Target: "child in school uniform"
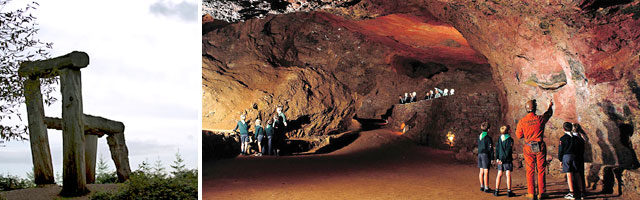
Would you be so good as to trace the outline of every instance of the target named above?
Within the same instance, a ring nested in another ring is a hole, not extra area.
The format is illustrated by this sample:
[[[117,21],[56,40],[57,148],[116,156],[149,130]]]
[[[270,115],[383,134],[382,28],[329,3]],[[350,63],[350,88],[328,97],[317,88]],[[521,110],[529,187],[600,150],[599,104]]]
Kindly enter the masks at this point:
[[[255,128],[254,135],[256,136],[256,140],[258,147],[258,154],[257,152],[256,156],[262,156],[262,143],[264,136],[265,132],[263,127],[261,125],[261,121],[260,119],[256,119],[255,124]]]
[[[512,148],[514,141],[509,134],[510,128],[508,125],[500,127],[500,131],[501,135],[496,144],[495,151],[496,158],[496,162],[498,167],[498,172],[496,180],[496,188],[493,196],[499,196],[499,189],[503,172],[506,174],[507,186],[507,197],[513,197],[514,195],[511,190],[511,172],[513,171],[512,156],[513,151]]]
[[[479,137],[478,142],[478,168],[480,168],[479,175],[480,186],[480,190],[487,193],[491,193],[492,192],[489,186],[488,180],[490,164],[491,160],[493,160],[493,143],[491,138],[487,132],[489,128],[489,123],[484,121],[481,125],[481,129],[482,131]]]
[[[562,125],[565,133],[560,139],[560,143],[558,149],[558,158],[562,163],[562,173],[566,173],[568,186],[569,186],[569,193],[563,197],[566,199],[575,199],[574,188],[574,181],[580,181],[573,178],[575,177],[574,173],[577,172],[576,153],[576,146],[577,140],[571,132],[573,128],[572,123],[566,122]]]

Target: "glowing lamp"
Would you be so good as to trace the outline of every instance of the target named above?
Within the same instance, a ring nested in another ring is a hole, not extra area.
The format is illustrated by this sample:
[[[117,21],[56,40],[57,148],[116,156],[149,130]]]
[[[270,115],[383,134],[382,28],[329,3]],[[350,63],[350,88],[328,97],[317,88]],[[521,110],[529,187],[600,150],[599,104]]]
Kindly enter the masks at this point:
[[[446,135],[447,140],[447,144],[451,147],[453,147],[455,143],[454,140],[455,142],[455,134],[451,131],[449,131]]]

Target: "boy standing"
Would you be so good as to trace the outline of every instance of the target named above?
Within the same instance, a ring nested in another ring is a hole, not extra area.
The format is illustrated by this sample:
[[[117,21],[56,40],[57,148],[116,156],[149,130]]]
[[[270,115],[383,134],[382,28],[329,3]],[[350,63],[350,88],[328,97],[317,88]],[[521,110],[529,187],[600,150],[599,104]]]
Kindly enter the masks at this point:
[[[262,146],[261,144],[264,137],[264,132],[265,132],[262,126],[261,125],[261,121],[260,119],[256,119],[255,124],[255,133],[254,133],[256,137],[258,148],[258,154],[257,152],[256,156],[262,156]]]
[[[268,120],[267,125],[265,129],[266,136],[267,140],[267,155],[273,155],[272,152],[273,154],[272,144],[274,132],[273,125],[272,127],[273,120],[269,119],[271,120]]]
[[[575,199],[574,195],[573,174],[577,169],[575,151],[576,153],[575,144],[575,140],[576,140],[571,132],[573,128],[572,124],[568,122],[563,123],[563,128],[565,133],[560,139],[560,143],[558,149],[558,159],[561,159],[563,169],[562,170],[563,173],[566,173],[568,186],[569,186],[569,193],[563,198],[568,199]]]
[[[238,129],[240,133],[240,137],[241,141],[240,140],[241,148],[241,154],[246,155],[248,150],[247,148],[248,146],[248,139],[249,141],[248,134],[248,125],[245,121],[246,117],[243,113],[240,118],[242,119],[238,121],[235,128],[233,130],[235,133]]]
[[[480,186],[481,186],[480,190],[490,194],[492,192],[488,186],[488,181],[490,162],[493,158],[492,142],[491,137],[486,134],[489,128],[489,123],[484,121],[481,125],[482,132],[479,137],[478,144],[478,168],[480,168],[479,175]]]
[[[507,187],[507,197],[513,197],[514,195],[511,190],[511,171],[513,170],[512,157],[512,146],[514,142],[509,133],[510,127],[508,125],[500,127],[500,131],[501,135],[497,143],[495,150],[495,154],[497,159],[498,171],[496,182],[496,188],[494,193],[494,197],[499,195],[499,188],[503,171],[506,173]]]

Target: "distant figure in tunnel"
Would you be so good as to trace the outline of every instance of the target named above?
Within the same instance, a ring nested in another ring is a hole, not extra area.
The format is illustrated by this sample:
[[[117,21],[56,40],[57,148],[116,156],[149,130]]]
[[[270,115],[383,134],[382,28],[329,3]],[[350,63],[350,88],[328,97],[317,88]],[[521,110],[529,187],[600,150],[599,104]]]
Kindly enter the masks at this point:
[[[442,96],[442,90],[438,89],[440,88],[435,88],[435,93],[434,98],[438,98]]]
[[[448,96],[448,89],[445,88],[443,94],[443,96]]]
[[[488,122],[483,122],[480,127],[482,131],[479,136],[478,143],[478,168],[480,168],[479,175],[480,186],[480,190],[487,193],[491,193],[492,192],[489,186],[489,179],[488,179],[491,160],[493,160],[493,143],[491,138],[487,132],[490,126]]]
[[[565,195],[565,199],[575,199],[574,188],[574,182],[579,180],[573,178],[577,178],[575,172],[577,172],[577,166],[576,157],[578,150],[576,145],[577,141],[577,136],[574,136],[572,132],[573,126],[570,122],[566,122],[563,124],[564,134],[560,139],[558,150],[558,158],[562,163],[562,173],[566,173],[568,186],[569,188],[569,193]],[[577,185],[581,185],[579,182]]]
[[[535,100],[530,100],[526,102],[525,107],[527,114],[518,123],[516,129],[516,136],[520,139],[524,139],[523,154],[525,159],[528,193],[525,197],[532,199],[535,197],[535,185],[534,178],[536,169],[537,169],[538,185],[538,193],[537,198],[541,199],[546,197],[545,191],[546,187],[545,173],[546,169],[546,146],[544,140],[544,131],[545,125],[549,120],[553,113],[552,107],[554,102],[550,101],[547,111],[541,116],[535,114],[537,107]]]
[[[405,103],[405,99],[401,96],[403,95],[399,95],[399,104],[404,104]]]
[[[417,102],[417,94],[416,92],[412,92],[410,98],[410,102],[409,100],[410,104],[412,102]]]
[[[273,122],[273,120],[269,119],[267,122],[267,124],[265,130],[267,146],[266,150],[266,154],[269,155],[273,155],[273,150],[272,145],[274,133],[274,129],[272,124]]]
[[[513,198],[514,194],[511,189],[511,173],[513,170],[512,157],[513,151],[512,149],[514,142],[509,133],[510,129],[509,125],[500,127],[500,131],[501,135],[497,142],[495,149],[496,161],[498,168],[498,173],[496,179],[496,186],[494,196],[499,196],[499,189],[503,172],[506,174],[507,188],[507,196]]]
[[[429,100],[430,98],[430,93],[428,92],[426,92],[425,96],[425,100]]]
[[[248,130],[249,126],[246,122],[246,117],[243,113],[243,115],[241,115],[240,119],[237,123],[235,128],[233,130],[234,132],[239,131],[240,135],[241,154],[246,155],[248,154],[248,149],[247,149],[249,141]]]
[[[409,103],[410,98],[408,93],[404,93],[404,100],[403,98],[404,102],[405,103]]]
[[[454,89],[450,89],[449,95],[454,95],[454,91],[456,91]]]
[[[261,125],[261,121],[260,119],[256,119],[255,124],[255,128],[254,133],[258,147],[258,154],[257,152],[256,156],[262,156],[262,142],[264,138],[264,129]]]
[[[430,99],[433,99],[434,98],[434,94],[433,90],[430,90],[429,95],[430,95]]]

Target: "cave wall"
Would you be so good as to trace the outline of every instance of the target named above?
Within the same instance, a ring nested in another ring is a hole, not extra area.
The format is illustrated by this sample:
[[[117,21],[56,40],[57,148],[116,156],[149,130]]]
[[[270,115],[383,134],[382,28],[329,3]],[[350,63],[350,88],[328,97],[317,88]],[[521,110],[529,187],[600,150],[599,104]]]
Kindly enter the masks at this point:
[[[445,88],[456,88],[459,93],[479,84],[492,88],[490,69],[484,58],[471,49],[462,36],[450,26],[435,22],[433,18],[393,15],[377,19],[356,22],[324,12],[312,12],[270,16],[263,19],[250,19],[243,23],[220,25],[203,35],[203,128],[212,130],[233,128],[240,114],[246,112],[250,121],[260,117],[264,122],[273,112],[276,105],[283,105],[289,120],[294,120],[296,125],[290,128],[289,137],[302,137],[331,134],[345,129],[352,118],[356,115],[361,118],[381,118],[398,100],[398,96],[406,92],[416,91],[421,99],[428,90],[434,87]],[[424,32],[438,35],[416,34],[412,37],[398,37],[394,32],[404,24],[413,25],[405,27],[406,31],[428,30]],[[443,36],[430,41],[414,42],[435,36]]]
[[[524,114],[524,101],[537,98],[540,108],[546,108],[550,99],[555,102],[555,113],[546,129],[547,142],[556,147],[561,134],[561,124],[565,121],[580,123],[584,127],[591,144],[586,155],[589,161],[609,165],[619,165],[627,169],[637,168],[640,140],[638,134],[640,91],[638,87],[640,61],[640,1],[567,0],[533,1],[473,0],[420,0],[398,1],[364,0],[353,7],[332,9],[328,12],[358,20],[398,13],[413,15],[431,15],[453,26],[462,33],[471,46],[487,58],[492,68],[494,80],[503,92],[502,102],[505,121],[513,126]],[[550,148],[551,154],[555,153],[555,148]]]
[[[638,77],[638,54],[640,50],[640,22],[631,11],[638,9],[638,2],[616,5],[600,4],[596,1],[547,1],[543,2],[531,1],[516,2],[508,1],[427,1],[429,11],[442,20],[449,22],[461,32],[473,47],[486,56],[492,66],[494,79],[503,84],[508,104],[505,120],[513,125],[524,115],[523,106],[526,99],[538,99],[540,109],[546,108],[548,100],[553,100],[555,104],[555,112],[545,132],[548,142],[557,147],[558,139],[562,134],[561,125],[564,121],[581,123],[592,145],[586,157],[590,161],[606,164],[618,164],[626,168],[638,168],[638,148],[640,138],[634,128],[638,126],[639,108],[636,84]]]
[[[640,38],[640,1],[568,0],[533,1],[475,0],[409,0],[405,1],[361,0],[352,5],[325,8],[324,12],[340,16],[349,21],[323,16],[324,20],[312,22],[304,21],[306,27],[321,24],[329,24],[328,38],[336,35],[335,28],[345,27],[352,31],[356,26],[346,25],[393,16],[405,16],[453,26],[464,36],[465,43],[487,59],[493,79],[500,92],[501,114],[505,122],[513,126],[525,114],[523,110],[524,102],[529,99],[537,99],[541,108],[546,108],[548,101],[553,100],[555,104],[555,113],[546,129],[546,141],[550,143],[550,155],[554,155],[558,139],[562,133],[559,126],[565,121],[581,123],[589,138],[589,146],[586,157],[589,162],[610,165],[620,165],[627,169],[638,168],[638,148],[640,144],[638,133],[640,92],[638,85],[640,70],[639,42]],[[384,66],[390,63],[408,63],[402,60],[391,62],[388,52],[399,51],[425,63],[432,62],[434,58],[425,53],[425,49],[414,44],[416,40],[403,40],[402,35],[413,35],[380,30],[365,29],[348,33],[358,37],[345,37],[367,47],[368,52],[358,55],[369,55],[389,60],[372,64]],[[392,98],[369,98],[374,104],[362,100],[363,96],[380,93],[386,90],[373,90],[381,84],[372,87],[365,83],[346,79],[334,68],[329,70],[352,91],[359,91],[354,98],[356,113],[368,116],[378,115],[378,108],[371,111],[357,109],[376,107],[375,103],[386,101],[392,102]],[[370,74],[381,74],[374,69],[385,69],[381,72],[391,72],[386,68],[370,67],[354,62],[354,57],[343,56],[344,60],[336,59],[344,54],[359,51],[339,51],[333,62],[351,62],[346,70],[355,75],[373,78]],[[331,63],[324,60],[332,54],[322,51],[307,50],[309,62],[291,63],[286,65],[306,66],[319,56],[323,63]],[[300,43],[296,41],[297,49],[304,49],[302,45],[322,48],[325,43]],[[402,81],[386,83],[398,87],[403,87]],[[410,91],[422,88],[397,88],[397,91]],[[297,29],[305,30],[295,21],[291,21]],[[410,77],[408,83],[415,83],[416,79]],[[335,65],[327,65],[342,68],[347,65]],[[377,46],[368,46],[372,40]],[[276,50],[281,54],[288,51]],[[316,41],[324,41],[320,36]],[[403,47],[411,51],[402,51]]]
[[[426,145],[443,149],[452,149],[463,152],[472,152],[477,146],[478,137],[481,131],[480,124],[486,121],[491,125],[489,130],[488,135],[496,140],[499,136],[499,127],[503,124],[501,116],[501,108],[499,100],[499,91],[494,88],[486,88],[483,90],[475,90],[471,92],[466,91],[458,93],[452,96],[446,96],[439,98],[428,100],[423,100],[407,104],[396,104],[393,109],[393,113],[389,119],[389,123],[387,127],[404,135],[411,138],[420,144]],[[454,136],[453,145],[449,146],[447,139],[447,134],[451,132]]]

